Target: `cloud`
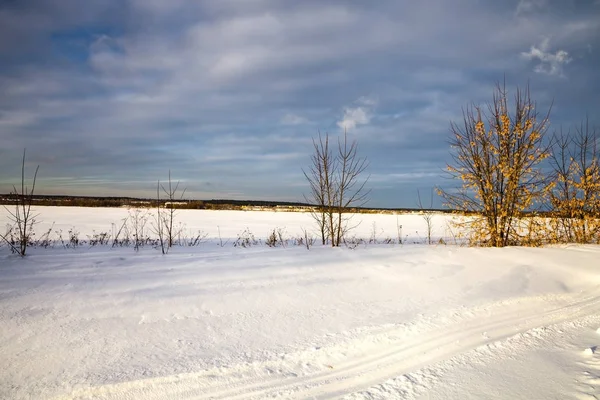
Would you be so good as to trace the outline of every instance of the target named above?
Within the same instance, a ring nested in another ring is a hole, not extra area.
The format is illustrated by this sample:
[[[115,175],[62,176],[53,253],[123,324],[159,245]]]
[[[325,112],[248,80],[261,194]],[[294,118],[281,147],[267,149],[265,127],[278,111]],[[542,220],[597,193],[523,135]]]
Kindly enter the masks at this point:
[[[350,108],[344,108],[344,117],[336,123],[340,128],[345,130],[354,128],[358,125],[362,125],[367,124],[370,122],[372,116],[369,110],[364,107],[358,107]]]
[[[375,3],[310,0],[299,2],[218,0],[127,0],[88,0],[83,10],[77,0],[31,0],[0,7],[0,144],[0,193],[7,190],[18,172],[19,156],[25,146],[31,164],[41,164],[40,191],[65,187],[60,176],[82,182],[78,194],[100,190],[92,185],[85,189],[88,176],[98,180],[106,194],[128,194],[130,190],[152,196],[155,181],[171,169],[176,177],[189,183],[189,196],[211,196],[204,182],[214,182],[214,196],[232,192],[241,197],[302,199],[302,165],[309,159],[311,136],[319,130],[368,128],[368,136],[360,135],[360,148],[371,161],[372,173],[387,177],[436,170],[450,156],[446,140],[449,121],[460,120],[460,106],[488,101],[494,82],[506,76],[509,87],[531,80],[532,91],[539,103],[555,98],[561,114],[552,124],[576,118],[583,105],[590,110],[600,107],[598,62],[600,7],[559,1],[486,2],[433,0],[419,2],[382,0]],[[408,179],[398,179],[386,193],[374,187],[372,205],[393,205],[414,204],[414,192]],[[558,74],[571,58],[578,59],[568,85],[543,79],[542,74],[532,74],[524,59],[529,60],[538,72]],[[552,38],[552,47],[542,41],[521,57],[515,57],[541,38]]]
[[[550,75],[559,76],[563,76],[563,66],[571,62],[572,60],[566,50],[558,50],[554,53],[549,51],[549,39],[544,39],[539,47],[532,46],[528,52],[522,52],[521,55],[525,59],[539,62],[534,68],[534,72]]]
[[[288,113],[283,116],[281,120],[281,124],[286,125],[299,125],[306,124],[310,121],[304,117],[299,116],[291,113]]]
[[[369,124],[373,116],[374,109],[377,104],[377,100],[367,97],[361,97],[355,102],[356,106],[344,108],[344,113],[342,119],[337,122],[337,126],[344,130],[348,130],[356,128],[356,126]]]
[[[517,6],[515,13],[518,16],[520,16],[539,11],[547,6],[549,0],[520,0]]]

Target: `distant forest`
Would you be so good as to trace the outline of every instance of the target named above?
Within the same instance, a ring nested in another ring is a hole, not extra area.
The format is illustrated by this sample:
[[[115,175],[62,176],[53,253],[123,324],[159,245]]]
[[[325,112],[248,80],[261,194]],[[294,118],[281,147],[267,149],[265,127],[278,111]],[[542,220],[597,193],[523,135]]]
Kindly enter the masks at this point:
[[[222,199],[200,200],[191,200],[183,199],[173,203],[174,208],[183,209],[216,210],[246,210],[250,208],[256,209],[296,211],[311,208],[310,204],[298,202],[252,200],[238,200]],[[49,195],[34,195],[32,204],[39,206],[61,206],[84,207],[155,207],[157,199],[151,199],[124,197],[103,197],[81,196]],[[365,213],[374,212],[417,211],[421,209],[413,208],[373,208],[362,207],[347,211],[353,211]],[[0,204],[6,205],[10,205],[14,203],[14,195],[6,194],[0,194]],[[435,209],[430,211],[449,212],[450,210]],[[161,200],[162,206],[169,201]]]

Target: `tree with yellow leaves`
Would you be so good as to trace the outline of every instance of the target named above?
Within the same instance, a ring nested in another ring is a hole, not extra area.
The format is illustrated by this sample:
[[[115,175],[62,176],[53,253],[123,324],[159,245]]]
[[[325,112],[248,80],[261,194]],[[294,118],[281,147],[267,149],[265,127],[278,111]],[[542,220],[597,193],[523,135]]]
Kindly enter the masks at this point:
[[[475,215],[469,219],[470,244],[498,247],[523,243],[528,235],[521,219],[524,212],[532,209],[542,198],[548,187],[539,164],[550,155],[545,138],[549,120],[550,110],[540,117],[531,98],[528,85],[524,90],[517,88],[513,104],[509,104],[506,87],[497,83],[492,100],[486,107],[471,105],[463,109],[463,120],[461,124],[451,123],[452,163],[447,166],[450,176],[462,180],[462,186],[455,190],[439,190],[440,194],[451,208]]]
[[[561,132],[555,135],[553,147],[553,152],[550,162],[553,168],[552,180],[555,184],[549,194],[550,204],[554,212],[554,217],[552,221],[552,239],[557,242],[567,242],[588,243],[600,241],[600,153],[597,147],[600,139],[600,133],[595,129],[590,128],[588,119],[573,130],[565,134]]]

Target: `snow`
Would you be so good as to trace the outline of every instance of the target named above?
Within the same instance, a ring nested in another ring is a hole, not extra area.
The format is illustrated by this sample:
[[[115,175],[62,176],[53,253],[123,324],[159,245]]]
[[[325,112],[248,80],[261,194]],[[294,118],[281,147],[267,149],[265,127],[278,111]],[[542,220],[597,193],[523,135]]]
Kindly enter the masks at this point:
[[[597,346],[591,346],[593,347],[589,347],[584,350],[584,354],[587,355],[591,355],[595,354]]]
[[[188,234],[201,230],[208,236],[198,247],[176,246],[167,256],[148,246],[136,252],[130,247],[33,248],[25,259],[10,254],[6,246],[0,248],[0,393],[0,399],[159,399],[174,398],[215,399],[311,398],[384,399],[392,398],[463,399],[500,399],[593,398],[600,395],[600,355],[595,349],[600,343],[600,246],[489,249],[425,244],[424,220],[418,215],[355,215],[353,221],[360,224],[353,234],[367,241],[353,249],[292,246],[270,248],[264,245],[242,248],[231,245],[245,228],[263,241],[274,228],[283,228],[289,239],[314,226],[309,214],[286,212],[181,211],[177,213]],[[130,213],[125,209],[102,209],[38,207],[38,236],[54,224],[53,231],[75,227],[83,240],[94,232],[108,232]],[[434,239],[452,243],[447,215],[434,216]],[[368,244],[374,231],[377,239],[397,238],[400,223],[404,244]],[[6,214],[0,210],[0,225],[6,225]]]

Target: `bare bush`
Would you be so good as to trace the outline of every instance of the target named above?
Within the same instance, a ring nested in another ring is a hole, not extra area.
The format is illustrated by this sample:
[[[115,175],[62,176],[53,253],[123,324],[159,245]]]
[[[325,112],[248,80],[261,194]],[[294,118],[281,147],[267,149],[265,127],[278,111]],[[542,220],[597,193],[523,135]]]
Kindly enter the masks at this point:
[[[53,223],[40,238],[40,239],[36,240],[35,245],[37,247],[47,248],[53,246],[54,242],[51,238],[52,231],[54,230],[54,223]]]
[[[205,241],[205,240],[208,236],[208,233],[203,232],[202,230],[198,230],[196,234],[190,234],[188,239],[186,242],[187,246],[190,247],[198,246]]]
[[[350,249],[354,249],[357,248],[361,244],[366,246],[367,242],[367,241],[362,238],[357,237],[355,236],[351,236],[353,237],[348,237],[344,238],[344,245]]]
[[[112,226],[112,247],[117,247],[117,246],[121,247],[129,245],[130,239],[126,229],[127,225],[128,218],[124,218],[118,226],[113,223]]]
[[[67,230],[66,237],[67,238],[63,237],[63,233],[62,229],[55,231],[57,236],[58,240],[65,249],[75,249],[84,244],[79,238],[80,232],[74,227],[72,227]]]
[[[101,232],[97,233],[93,230],[92,236],[88,235],[88,243],[91,247],[104,245],[108,245],[110,242],[111,235],[107,232]]]
[[[256,239],[254,235],[249,229],[250,228],[246,228],[244,231],[239,234],[236,240],[233,244],[234,247],[241,247],[246,248],[254,246],[259,244],[261,242],[260,241]]]
[[[25,172],[25,166],[26,152],[24,149],[21,166],[21,172],[20,189],[13,185],[13,189],[9,195],[9,200],[15,204],[14,211],[5,206],[5,208],[9,215],[9,219],[12,224],[11,228],[4,234],[0,234],[0,238],[5,241],[13,253],[19,254],[23,258],[25,255],[33,234],[33,227],[36,215],[33,215],[31,210],[39,166],[36,167],[32,182],[31,189],[26,185]]]
[[[307,230],[303,229],[302,230],[303,234],[295,239],[294,241],[296,245],[301,246],[305,246],[307,250],[310,250],[310,247],[314,245],[315,239],[312,235],[309,235]]]
[[[146,226],[150,217],[149,212],[145,210],[137,208],[129,211],[129,215],[127,219],[128,223],[125,227],[128,234],[127,235],[131,234],[133,241],[134,250],[137,251],[146,244],[151,242],[151,240],[146,229]]]
[[[275,247],[279,246],[282,247],[286,247],[287,241],[288,240],[284,239],[285,229],[280,228],[276,228],[272,230],[272,231],[269,235],[265,241],[265,244],[270,247]]]

